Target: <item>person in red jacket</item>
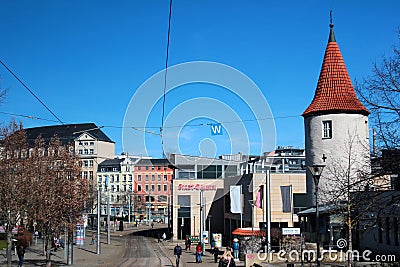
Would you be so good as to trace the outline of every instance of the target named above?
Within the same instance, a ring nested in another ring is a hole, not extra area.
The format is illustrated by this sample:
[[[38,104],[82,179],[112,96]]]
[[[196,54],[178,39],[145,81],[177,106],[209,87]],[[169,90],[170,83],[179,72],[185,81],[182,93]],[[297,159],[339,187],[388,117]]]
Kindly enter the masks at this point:
[[[203,243],[199,242],[196,247],[196,263],[201,263],[202,261],[201,256],[202,258],[202,244]]]

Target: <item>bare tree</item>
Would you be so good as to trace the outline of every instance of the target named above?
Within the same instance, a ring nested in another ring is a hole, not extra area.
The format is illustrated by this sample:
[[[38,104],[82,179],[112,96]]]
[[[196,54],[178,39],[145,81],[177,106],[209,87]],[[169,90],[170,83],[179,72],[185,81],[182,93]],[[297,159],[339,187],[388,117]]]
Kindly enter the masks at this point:
[[[378,137],[383,147],[388,148],[400,148],[400,50],[400,43],[394,46],[392,55],[388,56],[384,56],[380,64],[376,63],[374,64],[371,75],[365,78],[360,82],[356,82],[356,90],[360,96],[362,101],[365,103],[371,112],[371,117],[373,120],[373,124],[377,131]],[[400,28],[397,35],[400,42]]]
[[[51,266],[51,246],[53,237],[58,237],[65,229],[69,232],[72,232],[81,217],[84,208],[84,204],[88,197],[89,181],[80,175],[80,167],[79,160],[75,153],[73,145],[62,145],[58,137],[54,136],[47,145],[40,136],[35,142],[35,146],[31,151],[31,161],[35,167],[35,173],[32,178],[35,195],[32,200],[35,204],[28,214],[36,221],[43,232],[45,238],[46,266]]]
[[[23,163],[27,156],[26,134],[22,131],[22,124],[18,125],[14,120],[8,126],[2,129],[1,134],[0,165],[0,217],[6,220],[7,243],[7,266],[11,266],[12,257],[11,255],[13,231],[18,224],[21,224],[23,214],[27,207],[25,199],[25,192],[26,184],[25,177],[26,165]]]
[[[369,151],[367,142],[360,140],[357,135],[349,133],[347,142],[343,148],[337,148],[343,151],[341,158],[335,158],[330,154],[329,160],[329,164],[325,167],[324,174],[329,177],[320,189],[321,195],[325,202],[331,205],[330,215],[340,214],[347,229],[347,243],[349,251],[353,251],[353,232],[360,220],[370,208],[362,198],[360,192],[364,192],[369,190],[371,184],[377,184],[383,186],[387,185],[387,181],[383,181],[384,177],[376,177],[371,174]],[[353,266],[353,259],[349,258],[349,266]],[[358,149],[364,147],[364,149]]]

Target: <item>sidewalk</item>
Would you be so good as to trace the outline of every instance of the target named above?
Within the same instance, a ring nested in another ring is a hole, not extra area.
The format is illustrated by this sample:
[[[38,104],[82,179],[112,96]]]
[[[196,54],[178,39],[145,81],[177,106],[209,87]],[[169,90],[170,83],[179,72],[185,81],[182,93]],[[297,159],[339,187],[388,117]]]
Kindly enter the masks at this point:
[[[170,260],[175,267],[175,258],[173,254],[174,248],[178,242],[183,249],[181,258],[180,263],[180,267],[189,267],[194,266],[198,267],[203,266],[213,266],[217,267],[219,264],[214,262],[214,256],[208,250],[207,246],[203,256],[202,257],[202,263],[196,263],[195,254],[195,248],[192,244],[191,251],[184,251],[184,240],[179,240],[169,241],[170,240],[160,243],[160,247],[167,256],[169,254]],[[244,262],[237,261],[236,264],[237,267],[245,267]],[[225,250],[225,248],[221,248],[221,252]]]

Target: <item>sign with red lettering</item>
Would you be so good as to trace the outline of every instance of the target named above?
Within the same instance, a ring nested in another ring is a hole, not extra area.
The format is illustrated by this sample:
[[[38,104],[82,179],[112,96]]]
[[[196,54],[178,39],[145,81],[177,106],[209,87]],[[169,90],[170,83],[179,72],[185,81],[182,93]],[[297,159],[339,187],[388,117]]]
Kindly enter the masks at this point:
[[[192,184],[179,184],[178,187],[178,191],[215,191],[217,190],[217,186],[215,185],[210,185]]]

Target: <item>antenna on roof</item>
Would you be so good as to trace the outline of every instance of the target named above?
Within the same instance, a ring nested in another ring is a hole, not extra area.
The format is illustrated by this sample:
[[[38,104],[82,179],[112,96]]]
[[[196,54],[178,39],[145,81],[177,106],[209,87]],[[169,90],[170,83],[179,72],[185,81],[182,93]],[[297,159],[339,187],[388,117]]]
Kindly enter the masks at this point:
[[[333,28],[334,24],[333,26],[332,19],[332,8],[330,11],[330,27]]]

